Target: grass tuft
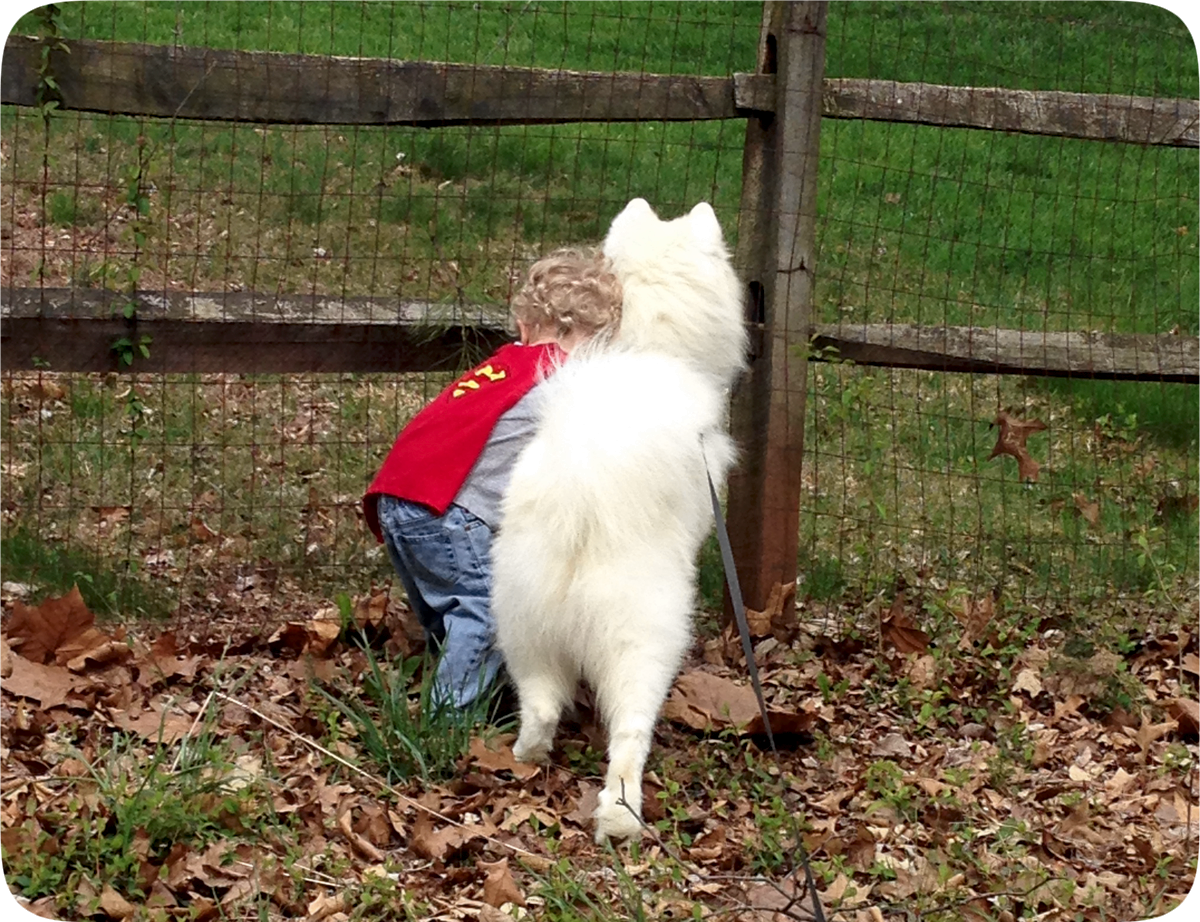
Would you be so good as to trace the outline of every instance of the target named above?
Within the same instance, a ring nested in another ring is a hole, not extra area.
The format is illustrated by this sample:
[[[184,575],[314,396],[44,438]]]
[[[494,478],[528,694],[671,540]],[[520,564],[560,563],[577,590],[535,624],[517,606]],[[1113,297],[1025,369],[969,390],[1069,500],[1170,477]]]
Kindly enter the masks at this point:
[[[158,583],[145,580],[131,566],[122,566],[122,561],[75,547],[65,546],[38,536],[29,526],[19,525],[0,539],[0,564],[6,581],[25,583],[33,589],[30,601],[38,601],[50,595],[63,596],[77,585],[87,608],[100,617],[137,617],[160,619],[170,615],[175,601]]]
[[[359,635],[366,668],[361,678],[361,696],[337,695],[318,685],[319,691],[350,724],[361,747],[378,766],[389,784],[419,778],[429,781],[441,781],[456,775],[459,760],[467,751],[480,726],[489,725],[500,731],[508,725],[496,713],[500,689],[480,695],[464,709],[433,695],[434,660],[431,656],[403,658],[393,663],[381,662],[364,635]],[[342,595],[337,598],[344,625],[354,625],[349,597]],[[420,671],[420,678],[414,690],[414,679]]]

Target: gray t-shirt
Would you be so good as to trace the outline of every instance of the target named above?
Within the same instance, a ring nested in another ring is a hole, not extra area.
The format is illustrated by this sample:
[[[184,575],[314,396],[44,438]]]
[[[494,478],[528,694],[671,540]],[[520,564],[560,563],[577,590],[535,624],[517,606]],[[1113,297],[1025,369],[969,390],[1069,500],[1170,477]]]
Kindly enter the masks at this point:
[[[481,453],[453,502],[485,521],[493,531],[499,526],[500,506],[518,456],[535,434],[540,414],[541,384],[533,388],[512,407],[499,418]]]

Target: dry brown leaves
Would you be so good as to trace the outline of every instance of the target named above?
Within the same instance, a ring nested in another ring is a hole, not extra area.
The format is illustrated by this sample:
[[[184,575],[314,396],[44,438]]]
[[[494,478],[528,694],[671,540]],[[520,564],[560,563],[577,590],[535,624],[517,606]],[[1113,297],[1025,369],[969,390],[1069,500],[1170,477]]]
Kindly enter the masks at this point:
[[[100,664],[124,657],[129,650],[122,644],[123,633],[118,630],[118,636],[111,637],[95,628],[93,615],[86,607],[76,586],[66,597],[48,600],[36,608],[27,607],[19,601],[14,602],[12,615],[6,631],[9,645],[30,662],[44,664],[53,662],[80,673],[91,663]]]
[[[766,732],[756,696],[748,684],[715,674],[703,666],[683,673],[677,680],[663,708],[662,717],[695,730],[708,731],[731,729],[747,736],[756,736]],[[815,716],[811,713],[768,708],[768,715],[773,733],[807,733],[813,726]]]
[[[904,593],[899,591],[890,609],[881,619],[881,633],[884,643],[894,648],[902,654],[913,653],[923,653],[929,648],[930,636],[920,629],[911,616],[906,613]]]
[[[750,609],[746,611],[747,623],[751,637],[756,638],[774,636],[781,640],[791,639],[795,634],[796,625],[795,604],[796,586],[794,582],[790,581],[785,583],[778,583],[771,588],[765,607],[760,611]]]
[[[1165,906],[1188,890],[1197,833],[1194,784],[1183,747],[1195,748],[1198,721],[1196,637],[1183,631],[1151,638],[1125,660],[1102,651],[1068,669],[1047,647],[1032,646],[1004,674],[978,652],[996,631],[997,605],[987,593],[953,603],[966,641],[945,654],[920,620],[922,608],[900,594],[878,620],[878,642],[767,636],[755,651],[781,752],[778,763],[760,753],[762,722],[737,647],[716,639],[683,671],[665,707],[644,789],[646,820],[666,826],[623,869],[654,919],[692,918],[693,912],[748,922],[810,918],[803,878],[790,872],[791,846],[771,838],[770,800],[732,792],[731,783],[747,772],[745,749],[778,791],[780,810],[806,818],[805,843],[823,876],[818,891],[830,919],[865,922],[914,914],[944,920],[1021,917],[1135,918],[1150,905]],[[552,764],[535,768],[512,759],[510,734],[475,740],[451,783],[386,786],[334,760],[360,761],[352,735],[326,740],[313,679],[344,688],[362,669],[361,654],[331,632],[327,616],[299,617],[233,652],[176,629],[145,638],[98,626],[74,594],[39,606],[14,605],[4,631],[1,835],[7,851],[29,850],[63,835],[63,792],[88,789],[88,761],[99,759],[118,728],[153,745],[192,738],[201,715],[214,714],[207,731],[239,755],[224,770],[229,789],[247,789],[289,823],[294,842],[250,833],[245,815],[214,813],[223,835],[210,844],[182,840],[168,848],[134,837],[146,898],[84,876],[76,896],[34,906],[76,918],[139,919],[219,918],[266,906],[272,918],[361,919],[372,887],[401,885],[408,899],[439,919],[500,920],[523,908],[537,917],[546,905],[542,887],[564,858],[592,898],[621,914],[621,890],[609,856],[591,842],[590,817],[601,781],[580,755],[604,746],[601,733],[589,720],[564,725]],[[383,645],[406,636],[403,613],[375,592],[355,604],[356,621]],[[1140,682],[1149,706],[1134,714],[1098,707],[1106,688],[1119,673]],[[929,714],[895,694],[899,680],[943,709]],[[230,674],[240,676],[235,698],[206,705]],[[983,716],[977,704],[1007,701]],[[298,875],[284,869],[299,854]]]
[[[999,427],[997,442],[988,457],[988,461],[1002,454],[1008,454],[1018,461],[1018,473],[1021,480],[1034,482],[1038,480],[1040,465],[1032,456],[1027,448],[1026,441],[1031,434],[1046,430],[1048,425],[1039,420],[1024,421],[1005,410],[1000,410],[992,424]]]

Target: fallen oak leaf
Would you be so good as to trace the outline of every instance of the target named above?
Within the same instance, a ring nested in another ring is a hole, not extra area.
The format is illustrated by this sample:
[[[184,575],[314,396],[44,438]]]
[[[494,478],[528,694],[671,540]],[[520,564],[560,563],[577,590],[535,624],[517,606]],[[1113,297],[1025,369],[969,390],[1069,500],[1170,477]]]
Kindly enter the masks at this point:
[[[192,680],[203,658],[200,654],[186,655],[180,650],[175,632],[167,631],[158,637],[151,646],[149,652],[148,663],[155,679],[168,679],[179,677],[186,681]]]
[[[147,908],[157,908],[170,909],[178,905],[174,895],[162,880],[156,878],[150,886],[150,890],[145,904]]]
[[[866,871],[874,864],[876,856],[876,839],[865,824],[858,824],[852,839],[847,833],[838,844],[841,848],[846,860],[854,867],[862,871]]]
[[[1151,744],[1177,727],[1176,723],[1171,721],[1154,724],[1143,713],[1140,725],[1135,732],[1128,729],[1124,732],[1136,741],[1140,749],[1138,761],[1144,763]]]
[[[248,845],[233,846],[227,841],[216,841],[209,845],[204,852],[194,856],[194,864],[200,870],[196,878],[210,887],[231,887],[241,880],[248,880],[253,873],[250,864],[244,860]]]
[[[782,738],[791,735],[805,737],[810,733],[816,718],[814,714],[805,711],[795,712],[785,712],[768,708],[772,734],[782,746]],[[740,728],[743,734],[751,736],[765,736],[766,728],[760,711],[754,715],[749,722]]]
[[[765,607],[761,610],[746,609],[747,624],[751,637],[758,638],[780,634],[786,636],[794,630],[796,624],[795,607],[796,585],[794,581],[780,582],[771,588]]]
[[[347,895],[343,892],[333,894],[320,894],[307,904],[307,922],[318,922],[335,913],[343,913],[349,906]]]
[[[287,622],[276,630],[268,639],[268,645],[277,656],[286,652],[296,656],[307,654],[319,658],[325,655],[341,633],[341,623],[331,619],[313,619],[304,623],[296,622]]]
[[[221,917],[221,911],[216,902],[207,897],[191,895],[188,905],[188,916],[191,922],[211,922]]]
[[[986,460],[990,460],[1001,454],[1008,454],[1017,460],[1020,479],[1033,482],[1038,480],[1040,465],[1030,454],[1026,445],[1028,435],[1048,429],[1047,425],[1039,420],[1022,420],[1001,409],[991,425],[999,427],[997,442]]]
[[[726,844],[726,830],[724,826],[717,826],[697,837],[687,851],[688,857],[695,861],[715,861],[723,856]]]
[[[585,828],[590,824],[595,811],[599,803],[599,786],[584,781],[580,783],[580,795],[571,811],[563,815],[563,819],[570,821],[580,828]]]
[[[901,654],[916,653],[925,653],[928,649],[931,637],[919,628],[909,615],[904,610],[904,594],[902,590],[897,595],[889,612],[881,618],[881,635],[884,642],[893,645]]]
[[[1077,493],[1073,493],[1072,498],[1079,514],[1090,526],[1096,526],[1099,524],[1100,512],[1100,504],[1099,500],[1088,500],[1083,494]]]
[[[1168,703],[1167,710],[1170,715],[1175,718],[1179,732],[1184,736],[1196,737],[1200,729],[1200,702],[1186,698],[1176,697]]]
[[[112,711],[111,724],[120,729],[135,733],[150,741],[173,744],[188,734],[194,722],[194,718],[173,712],[165,713],[159,705],[152,705],[150,709],[133,715],[126,711]]]
[[[907,741],[903,735],[897,732],[891,732],[876,742],[871,750],[871,755],[876,756],[902,759],[911,757],[913,752],[911,744]]]
[[[193,516],[190,525],[190,532],[196,540],[203,543],[218,538],[219,534],[215,531],[205,522],[199,514]]]
[[[910,683],[919,691],[935,685],[938,680],[938,664],[933,655],[927,653],[922,655],[913,657],[909,660],[905,672]]]
[[[977,598],[967,595],[963,595],[961,608],[952,609],[955,618],[964,626],[959,645],[960,650],[969,651],[976,641],[982,640],[987,634],[995,613],[995,601],[993,596],[989,593]]]
[[[1019,671],[1012,687],[1012,692],[1024,691],[1029,693],[1031,697],[1035,697],[1043,691],[1043,687],[1039,673],[1030,668],[1024,668]]]
[[[430,814],[422,812],[417,817],[412,827],[411,847],[418,856],[432,860],[445,860],[451,855],[457,852],[473,838],[485,836],[483,831],[459,825],[453,825],[435,829]]]
[[[383,625],[387,613],[389,593],[386,589],[375,594],[357,598],[354,603],[353,610],[353,617],[356,625],[361,631],[369,628],[377,628]]]
[[[248,898],[258,892],[255,882],[248,879],[240,879],[235,881],[221,897],[220,905],[224,907],[231,907]]]
[[[476,866],[486,874],[483,889],[483,901],[489,905],[498,908],[510,903],[523,907],[527,904],[524,895],[516,883],[506,857],[493,862],[477,861]]]
[[[53,894],[49,896],[36,899],[31,903],[23,903],[22,908],[32,916],[36,918],[43,918],[49,922],[58,922],[63,918],[59,914],[59,898]]]
[[[66,703],[70,694],[83,682],[63,667],[32,662],[22,656],[14,654],[11,660],[11,674],[4,680],[3,687],[5,692],[37,701],[44,710]]]
[[[558,818],[548,810],[525,803],[512,805],[507,811],[507,815],[499,824],[499,828],[509,832],[514,832],[523,824],[531,818],[536,818],[542,828],[547,828],[552,826],[557,822]]]
[[[345,809],[337,818],[337,826],[350,844],[353,850],[369,861],[380,863],[384,862],[385,854],[365,837],[354,830],[352,824],[353,820],[350,809]]]
[[[74,641],[63,645],[56,653],[56,660],[74,672],[81,673],[87,670],[89,666],[106,666],[128,660],[132,654],[129,644],[125,641],[123,628],[114,636],[110,637],[94,628]]]
[[[418,656],[424,651],[426,643],[423,629],[415,613],[406,606],[391,606],[385,613],[384,627],[388,636],[385,642],[385,650],[389,656],[400,656],[406,659],[413,656]]]
[[[392,827],[389,819],[384,809],[377,801],[365,800],[360,805],[359,817],[354,823],[352,827],[356,833],[363,836],[373,844],[379,847],[387,847],[391,844]]]
[[[109,918],[122,919],[129,917],[135,912],[135,906],[110,886],[105,885],[99,897],[99,907]]]
[[[1042,828],[1040,847],[1041,853],[1040,857],[1043,862],[1049,859],[1059,862],[1067,862],[1071,860],[1076,850],[1074,844],[1064,840],[1055,834],[1048,828]]]
[[[500,771],[510,772],[517,780],[523,781],[534,777],[542,771],[541,766],[531,763],[519,763],[513,755],[511,745],[512,735],[505,735],[505,737],[497,737],[493,741],[499,748],[494,749],[489,746],[488,742],[479,737],[472,738],[468,752],[469,759],[486,771],[493,773]]]
[[[725,678],[697,670],[690,670],[680,675],[663,707],[663,715],[671,720],[701,731],[720,727],[745,725],[760,712],[752,689]]]
[[[741,735],[756,736],[766,732],[756,696],[750,687],[700,670],[691,670],[680,674],[661,712],[667,719],[704,732],[729,728],[737,730]],[[767,708],[773,734],[806,734],[813,726],[814,716],[807,712],[783,711]]]

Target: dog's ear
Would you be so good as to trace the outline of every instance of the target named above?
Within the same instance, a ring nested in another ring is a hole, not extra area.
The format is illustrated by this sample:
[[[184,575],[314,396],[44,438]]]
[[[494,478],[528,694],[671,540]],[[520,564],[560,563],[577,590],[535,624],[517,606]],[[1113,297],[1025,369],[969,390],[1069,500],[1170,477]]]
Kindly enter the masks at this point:
[[[631,200],[617,217],[618,219],[622,219],[638,217],[657,217],[653,209],[644,198],[639,197]]]
[[[613,218],[602,249],[603,253],[610,258],[619,259],[623,253],[631,249],[636,250],[637,246],[635,241],[645,234],[647,228],[655,224],[660,223],[653,209],[645,199],[639,197],[632,200]]]
[[[698,242],[709,245],[720,244],[723,240],[721,229],[715,214],[710,204],[706,202],[700,202],[689,212],[689,225],[693,236]]]

